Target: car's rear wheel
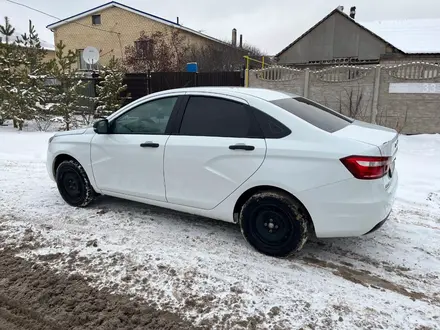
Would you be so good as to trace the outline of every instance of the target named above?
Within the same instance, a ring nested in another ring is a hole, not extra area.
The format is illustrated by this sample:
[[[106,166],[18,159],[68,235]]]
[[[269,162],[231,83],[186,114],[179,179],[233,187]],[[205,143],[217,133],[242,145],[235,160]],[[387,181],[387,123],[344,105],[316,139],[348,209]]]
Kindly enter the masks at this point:
[[[302,249],[309,236],[309,221],[308,216],[298,201],[286,194],[275,191],[265,191],[254,194],[243,206],[240,213],[239,221],[242,233],[248,243],[258,251],[267,255],[277,257],[287,257]]]
[[[56,171],[56,180],[58,189],[65,202],[72,206],[79,207],[84,207],[90,204],[93,200],[95,196],[95,192],[91,184],[83,167],[75,160],[69,160],[67,161],[63,161],[58,167]]]

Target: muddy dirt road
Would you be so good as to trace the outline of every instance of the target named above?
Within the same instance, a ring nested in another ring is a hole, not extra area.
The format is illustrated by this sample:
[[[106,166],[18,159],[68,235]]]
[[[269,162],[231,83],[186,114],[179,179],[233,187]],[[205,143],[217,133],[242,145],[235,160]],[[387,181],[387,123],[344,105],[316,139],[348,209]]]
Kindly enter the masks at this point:
[[[77,275],[66,276],[60,275],[46,267],[15,256],[13,251],[9,250],[0,252],[0,330],[12,330],[109,329],[196,329],[170,312],[159,311],[128,296],[110,294],[107,290],[100,290],[90,287],[84,277]]]

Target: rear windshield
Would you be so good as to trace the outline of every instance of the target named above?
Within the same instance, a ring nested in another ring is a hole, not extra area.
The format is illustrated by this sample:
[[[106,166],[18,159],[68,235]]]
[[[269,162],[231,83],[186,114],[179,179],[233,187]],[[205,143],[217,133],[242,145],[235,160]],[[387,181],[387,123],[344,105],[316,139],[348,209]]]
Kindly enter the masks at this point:
[[[318,128],[331,133],[339,130],[347,126],[354,121],[354,120],[315,102],[301,97],[296,97],[294,98],[279,99],[270,102],[276,105],[302,119]]]

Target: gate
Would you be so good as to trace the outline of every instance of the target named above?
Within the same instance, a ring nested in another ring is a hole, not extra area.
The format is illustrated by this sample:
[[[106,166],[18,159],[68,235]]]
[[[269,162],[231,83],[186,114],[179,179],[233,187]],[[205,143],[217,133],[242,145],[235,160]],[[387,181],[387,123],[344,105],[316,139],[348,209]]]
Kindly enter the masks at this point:
[[[150,86],[149,93],[152,93],[172,89],[176,88],[189,87],[193,87],[197,86],[197,74],[189,72],[151,72],[150,75]]]
[[[124,78],[123,83],[127,85],[126,90],[120,96],[125,98],[123,106],[144,96],[153,93],[176,88],[210,86],[244,86],[244,71],[234,71],[232,72],[205,72],[201,73],[181,72],[162,72],[140,73],[127,73]],[[89,84],[87,94],[89,96],[96,96],[96,86],[103,79],[96,77],[89,80],[94,80],[94,85]]]
[[[200,73],[182,72],[154,72],[150,73],[150,88],[149,92],[152,93],[175,88],[211,86],[244,86],[244,73],[241,71],[234,71],[232,72],[204,72]]]

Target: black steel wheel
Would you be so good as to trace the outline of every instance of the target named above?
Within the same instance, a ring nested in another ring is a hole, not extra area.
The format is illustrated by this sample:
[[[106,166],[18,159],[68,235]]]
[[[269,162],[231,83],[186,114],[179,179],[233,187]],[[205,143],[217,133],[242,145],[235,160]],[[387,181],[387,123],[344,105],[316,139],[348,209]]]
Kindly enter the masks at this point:
[[[65,202],[72,206],[79,207],[84,207],[90,204],[93,200],[95,196],[95,193],[84,169],[77,161],[73,160],[61,162],[56,171],[56,180],[58,189]]]
[[[308,216],[297,201],[286,194],[274,191],[267,191],[255,194],[244,204],[241,211],[239,220],[242,233],[248,243],[260,252],[270,256],[281,257],[286,257],[302,249],[309,236],[308,226]]]

